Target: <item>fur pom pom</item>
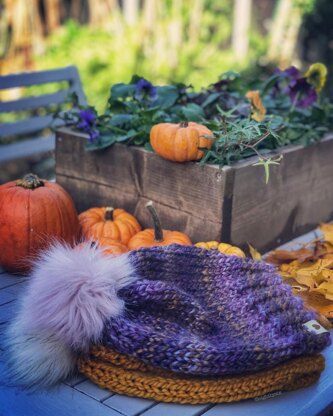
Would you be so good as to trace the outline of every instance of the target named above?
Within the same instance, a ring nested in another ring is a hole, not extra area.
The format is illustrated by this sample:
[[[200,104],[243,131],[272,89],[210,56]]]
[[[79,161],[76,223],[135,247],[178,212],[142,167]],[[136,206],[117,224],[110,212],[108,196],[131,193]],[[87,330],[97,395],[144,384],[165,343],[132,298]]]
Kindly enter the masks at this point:
[[[103,250],[97,247],[92,247],[88,244],[73,249],[67,246],[57,244],[43,253],[35,265],[30,280],[27,292],[22,299],[18,315],[10,326],[7,336],[7,348],[11,354],[12,372],[14,378],[22,384],[45,384],[49,385],[67,377],[75,367],[76,361],[74,351],[85,351],[90,344],[98,341],[102,333],[105,321],[111,318],[115,318],[123,313],[124,303],[117,295],[117,291],[130,283],[135,279],[133,270],[127,254],[115,257],[103,255]]]
[[[17,319],[7,332],[7,350],[5,354],[5,358],[7,362],[8,375],[13,384],[24,388],[35,389],[41,386],[45,387],[52,386],[57,383],[66,379],[71,375],[75,373],[77,360],[76,354],[65,344],[52,335],[44,333],[29,333],[23,328]]]

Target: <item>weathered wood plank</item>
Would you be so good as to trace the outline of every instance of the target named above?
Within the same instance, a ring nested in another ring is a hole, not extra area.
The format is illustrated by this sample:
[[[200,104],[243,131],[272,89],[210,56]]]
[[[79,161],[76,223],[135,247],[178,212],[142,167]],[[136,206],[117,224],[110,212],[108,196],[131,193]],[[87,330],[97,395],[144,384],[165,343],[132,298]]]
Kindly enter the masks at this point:
[[[7,145],[1,145],[0,150],[1,150],[0,157],[0,163],[6,162],[14,159],[27,158],[36,155],[49,152],[54,150],[55,144],[55,136],[52,134],[48,136],[25,140],[17,142],[12,143]]]
[[[47,391],[39,391],[33,393],[29,391],[21,391],[16,388],[6,386],[6,381],[2,378],[1,382],[0,397],[1,406],[0,411],[0,416],[60,416],[74,416],[72,415],[89,416],[95,415],[102,416],[118,416],[121,414],[110,408],[82,393],[66,385],[61,385],[57,388]],[[0,362],[0,374],[4,375],[4,364]]]
[[[74,375],[73,377],[65,382],[65,384],[71,387],[75,387],[78,384],[86,380],[87,380],[85,376],[79,373],[79,374]]]
[[[207,239],[207,235],[209,235],[211,240],[219,240],[221,234],[222,226],[221,222],[217,219],[215,221],[208,218],[199,218],[196,216],[183,211],[176,208],[164,205],[157,200],[153,200],[155,206],[158,212],[164,229],[175,230],[183,232],[190,236],[193,242],[204,241]],[[133,212],[145,229],[145,227],[152,228],[152,221],[145,204],[150,200],[144,197],[140,197]]]
[[[0,273],[0,289],[2,289],[9,286],[15,285],[18,283],[24,283],[26,280],[27,279],[23,276],[16,275],[10,274],[6,272],[5,273],[4,269],[2,273]]]
[[[122,395],[116,394],[104,401],[104,404],[117,411],[128,416],[135,416],[142,413],[145,410],[152,407],[155,402],[150,400],[139,398],[129,397]]]
[[[0,89],[6,89],[36,85],[65,81],[68,81],[73,84],[75,82],[79,79],[79,75],[76,67],[71,65],[64,68],[60,68],[58,69],[41,71],[25,72],[15,74],[5,75],[0,77]]]
[[[93,206],[100,206],[111,205],[115,207],[123,207],[136,216],[143,227],[152,227],[152,222],[148,211],[144,205],[150,200],[142,196],[137,196],[120,189],[115,189],[110,186],[75,178],[70,178],[57,173],[57,182],[62,186],[70,193],[76,204],[77,209],[80,212]],[[206,218],[198,218],[194,215],[190,215],[175,208],[164,205],[157,201],[154,201],[157,210],[158,210],[160,218],[166,229],[182,231],[193,237],[193,242],[202,241],[209,235],[211,239],[220,239],[222,224],[217,221],[213,221]]]
[[[103,151],[91,152],[86,152],[84,146],[87,136],[82,134],[72,135],[71,130],[64,128],[58,130],[56,148],[56,173],[61,184],[63,176],[74,178],[112,187],[114,191],[114,199],[117,200],[117,190],[122,193],[126,192],[134,200],[141,196],[158,202],[162,205],[168,206],[201,219],[207,218],[216,221],[216,217],[221,217],[223,201],[225,174],[227,168],[220,170],[215,166],[208,165],[200,167],[197,163],[179,164],[164,160],[155,154],[148,152],[141,148],[117,144]]]
[[[183,405],[171,403],[160,403],[147,411],[142,414],[145,416],[185,416],[198,416],[204,414],[205,411],[211,407],[211,405]]]
[[[28,135],[44,129],[50,127],[53,120],[53,118],[50,114],[49,116],[31,117],[20,121],[9,123],[4,123],[0,124],[0,137],[10,136],[17,135],[24,135],[22,134]]]
[[[99,152],[86,152],[84,148],[85,135],[74,133],[67,129],[61,129],[58,133],[56,170],[59,183],[72,193],[80,211],[95,204],[95,192],[91,186],[103,187],[106,192],[104,199],[99,191],[98,203],[104,205],[113,200],[115,204],[135,213],[144,226],[148,225],[147,213],[143,208],[146,201],[150,199],[159,205],[162,221],[171,229],[183,224],[182,229],[187,231],[194,241],[218,239],[244,247],[248,241],[262,251],[266,251],[312,229],[320,222],[333,218],[333,193],[331,187],[333,176],[333,136],[306,148],[300,146],[284,148],[282,152],[284,156],[280,166],[272,166],[270,182],[266,184],[262,166],[253,167],[256,157],[219,170],[213,165],[201,167],[195,163],[179,164],[166,161],[142,149],[119,144]],[[81,186],[77,182],[85,182]]]
[[[333,170],[333,139],[330,137],[316,144],[303,148],[299,146],[282,149],[283,159],[280,166],[272,166],[269,184],[265,184],[264,174],[261,166],[252,167],[253,160],[242,162],[234,166],[235,174],[231,222],[231,243],[242,246],[249,242],[264,251],[271,249],[291,239],[296,236],[301,235],[315,228],[322,221],[327,221],[333,218],[333,194],[332,190]]]
[[[112,393],[109,391],[101,388],[89,380],[85,380],[75,386],[75,389],[101,402],[107,399],[112,396]]]
[[[38,96],[24,97],[16,100],[4,101],[0,102],[0,113],[35,109],[41,107],[47,107],[53,104],[62,104],[67,98],[72,91],[72,89],[68,89],[52,93],[50,93]]]
[[[21,283],[18,283],[18,284],[11,286],[5,288],[0,290],[0,305],[4,305],[5,304],[13,301],[20,297],[20,296],[23,292],[25,287],[25,285]]]
[[[0,305],[0,323],[5,323],[10,322],[11,319],[16,315],[18,306],[18,302],[17,301],[13,301],[2,305]]]
[[[132,193],[125,192],[127,190],[119,190],[107,185],[89,181],[84,181],[77,178],[73,178],[58,174],[57,173],[56,181],[65,189],[69,192],[75,202],[78,212],[81,212],[93,206],[103,206],[107,205],[116,207],[124,207],[131,212],[134,212],[138,196],[135,197]]]

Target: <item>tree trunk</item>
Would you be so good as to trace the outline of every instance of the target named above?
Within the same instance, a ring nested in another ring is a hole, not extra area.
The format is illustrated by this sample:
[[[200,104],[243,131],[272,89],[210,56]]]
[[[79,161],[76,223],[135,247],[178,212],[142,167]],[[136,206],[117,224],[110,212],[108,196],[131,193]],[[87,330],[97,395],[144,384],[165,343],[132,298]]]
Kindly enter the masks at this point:
[[[45,8],[46,14],[46,20],[47,32],[50,33],[56,29],[60,26],[60,1],[58,0],[46,0]]]
[[[131,26],[135,24],[137,22],[139,7],[139,0],[124,0],[123,4],[124,16],[126,23]]]
[[[283,46],[284,37],[289,18],[292,8],[292,0],[280,0],[276,9],[274,19],[272,26],[270,37],[270,43],[268,48],[267,57],[269,61],[278,61],[281,50]]]
[[[232,48],[234,52],[237,61],[241,61],[245,59],[248,53],[249,35],[249,31],[251,20],[251,14],[252,0],[235,0],[234,5],[234,16],[233,25],[232,44]]]

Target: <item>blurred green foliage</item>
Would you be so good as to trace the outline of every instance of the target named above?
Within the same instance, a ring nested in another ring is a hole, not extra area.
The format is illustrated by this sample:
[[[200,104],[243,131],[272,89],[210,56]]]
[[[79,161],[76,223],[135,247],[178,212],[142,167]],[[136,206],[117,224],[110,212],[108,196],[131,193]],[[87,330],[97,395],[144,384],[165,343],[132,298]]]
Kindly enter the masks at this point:
[[[109,24],[102,28],[94,28],[90,26],[80,26],[73,21],[69,21],[48,39],[45,53],[35,58],[38,69],[46,69],[74,64],[78,67],[89,104],[97,108],[99,112],[105,109],[111,85],[120,82],[129,82],[133,73],[138,73],[155,83],[161,85],[173,82],[182,82],[193,85],[198,89],[215,81],[221,73],[230,69],[239,71],[249,65],[249,61],[255,60],[265,52],[267,40],[254,28],[250,35],[250,53],[243,63],[235,63],[230,45],[232,25],[233,1],[205,0],[209,7],[205,7],[199,12],[199,27],[195,26],[193,12],[188,2],[183,4],[179,10],[171,7],[168,2],[163,3],[163,9],[160,16],[148,31],[146,22],[141,15],[134,25],[127,25],[121,13],[113,17]]]

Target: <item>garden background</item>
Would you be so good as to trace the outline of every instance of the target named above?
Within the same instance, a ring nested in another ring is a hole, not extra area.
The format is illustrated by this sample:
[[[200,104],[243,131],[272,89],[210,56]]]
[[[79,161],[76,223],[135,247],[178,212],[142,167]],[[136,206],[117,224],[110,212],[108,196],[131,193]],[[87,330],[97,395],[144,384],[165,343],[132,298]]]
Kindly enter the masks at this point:
[[[293,64],[303,69],[313,62],[321,61],[331,68],[333,61],[333,1],[326,0],[135,0],[1,0],[0,5],[0,75],[26,70],[47,69],[75,64],[78,68],[89,104],[101,111],[105,108],[111,85],[118,82],[129,82],[133,74],[139,74],[155,84],[164,84],[172,82],[191,84],[197,89],[215,82],[220,74],[227,70],[241,71],[252,78],[278,65],[283,68]],[[325,91],[333,92],[332,76]],[[25,93],[20,90],[14,93],[18,95]]]

